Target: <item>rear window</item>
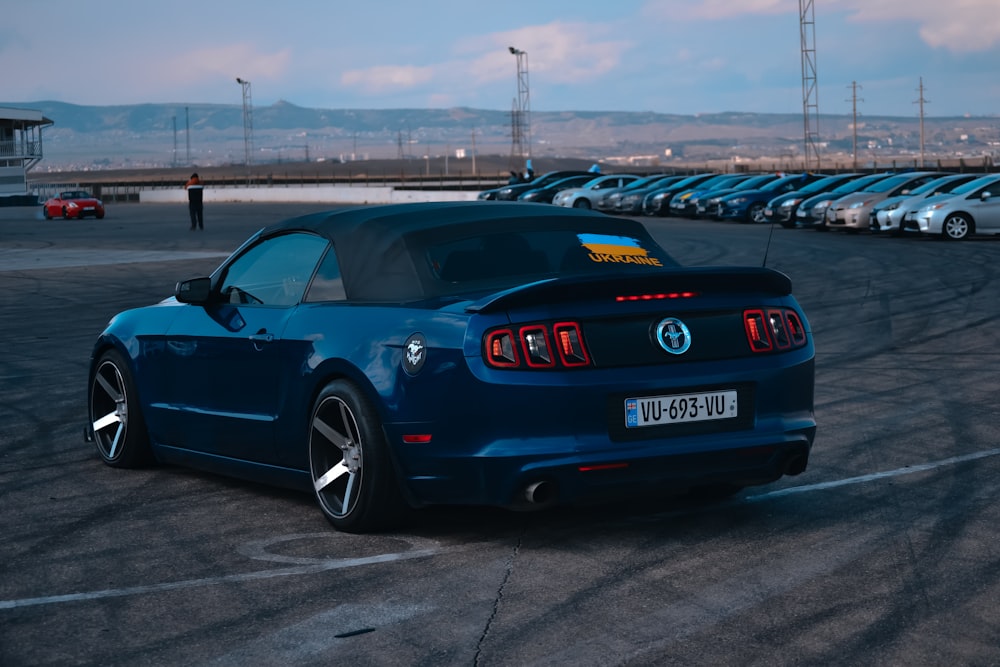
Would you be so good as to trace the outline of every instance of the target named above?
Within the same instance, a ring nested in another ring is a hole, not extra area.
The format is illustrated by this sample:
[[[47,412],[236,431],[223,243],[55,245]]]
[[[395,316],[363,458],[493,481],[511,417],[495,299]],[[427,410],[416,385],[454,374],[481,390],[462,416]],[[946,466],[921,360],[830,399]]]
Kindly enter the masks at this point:
[[[606,275],[617,272],[638,272],[677,266],[676,262],[650,239],[624,235],[564,230],[498,232],[443,242],[426,247],[426,259],[435,278],[446,283],[499,286],[519,284],[528,280],[549,278],[572,274]]]

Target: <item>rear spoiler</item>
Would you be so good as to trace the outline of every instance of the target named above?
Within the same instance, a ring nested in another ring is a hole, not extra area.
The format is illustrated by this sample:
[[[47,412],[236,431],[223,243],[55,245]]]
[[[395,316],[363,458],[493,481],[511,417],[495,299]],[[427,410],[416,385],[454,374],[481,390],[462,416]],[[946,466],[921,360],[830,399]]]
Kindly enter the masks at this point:
[[[469,312],[487,313],[500,311],[515,307],[525,307],[554,302],[567,302],[608,298],[632,294],[685,292],[710,293],[755,293],[772,296],[786,296],[791,294],[792,286],[789,276],[772,269],[759,267],[697,267],[662,271],[647,274],[621,275],[610,277],[589,275],[560,277],[536,282],[492,294],[468,305],[465,310]]]

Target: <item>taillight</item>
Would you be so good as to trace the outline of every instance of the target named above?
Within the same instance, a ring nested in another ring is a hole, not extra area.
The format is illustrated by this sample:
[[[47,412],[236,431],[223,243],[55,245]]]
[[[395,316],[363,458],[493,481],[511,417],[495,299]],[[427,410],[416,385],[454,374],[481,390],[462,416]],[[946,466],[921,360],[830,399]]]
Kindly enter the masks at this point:
[[[505,368],[516,367],[520,364],[513,331],[508,329],[491,331],[486,337],[486,355],[488,363],[494,367]]]
[[[540,325],[531,325],[533,326],[522,327],[519,332],[524,352],[525,360],[528,366],[534,368],[551,368],[556,364],[550,348],[548,329]]]
[[[807,336],[800,317],[796,311],[786,308],[771,308],[769,309],[753,309],[744,311],[743,316],[744,326],[748,342],[752,351],[758,353],[781,351],[803,347],[807,341]]]
[[[498,329],[487,332],[484,338],[484,346],[485,358],[488,365],[497,368],[519,368],[542,369],[587,367],[591,364],[590,358],[585,346],[580,326],[577,322],[560,322],[553,324],[531,324],[518,327],[516,331],[511,328]]]
[[[583,345],[582,336],[579,325],[574,322],[563,322],[553,325],[553,330],[556,342],[556,348],[563,365],[568,367],[587,366],[590,362],[587,352]]]
[[[785,310],[784,315],[786,320],[787,328],[793,347],[805,346],[806,340],[806,333],[798,313],[792,310]]]
[[[792,345],[787,331],[786,322],[781,310],[770,309],[767,314],[769,326],[776,345],[779,349],[787,349]]]

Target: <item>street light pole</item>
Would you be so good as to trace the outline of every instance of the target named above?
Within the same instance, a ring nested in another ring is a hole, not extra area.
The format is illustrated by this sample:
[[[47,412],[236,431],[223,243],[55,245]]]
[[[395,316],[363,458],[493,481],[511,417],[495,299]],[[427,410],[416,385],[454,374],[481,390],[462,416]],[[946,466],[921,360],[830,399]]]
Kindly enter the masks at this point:
[[[251,82],[247,80],[237,77],[236,82],[241,85],[242,91],[242,103],[244,134],[245,164],[247,171],[248,185],[250,178],[250,172],[252,163],[253,143],[252,110],[252,101]]]

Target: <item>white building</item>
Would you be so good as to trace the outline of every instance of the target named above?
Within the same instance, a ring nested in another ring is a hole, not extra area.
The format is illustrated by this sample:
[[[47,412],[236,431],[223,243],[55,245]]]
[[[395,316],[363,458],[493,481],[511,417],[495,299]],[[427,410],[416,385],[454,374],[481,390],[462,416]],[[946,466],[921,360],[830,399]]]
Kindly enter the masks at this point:
[[[26,173],[42,159],[42,129],[55,124],[38,111],[5,107],[0,107],[0,198],[27,194]]]

